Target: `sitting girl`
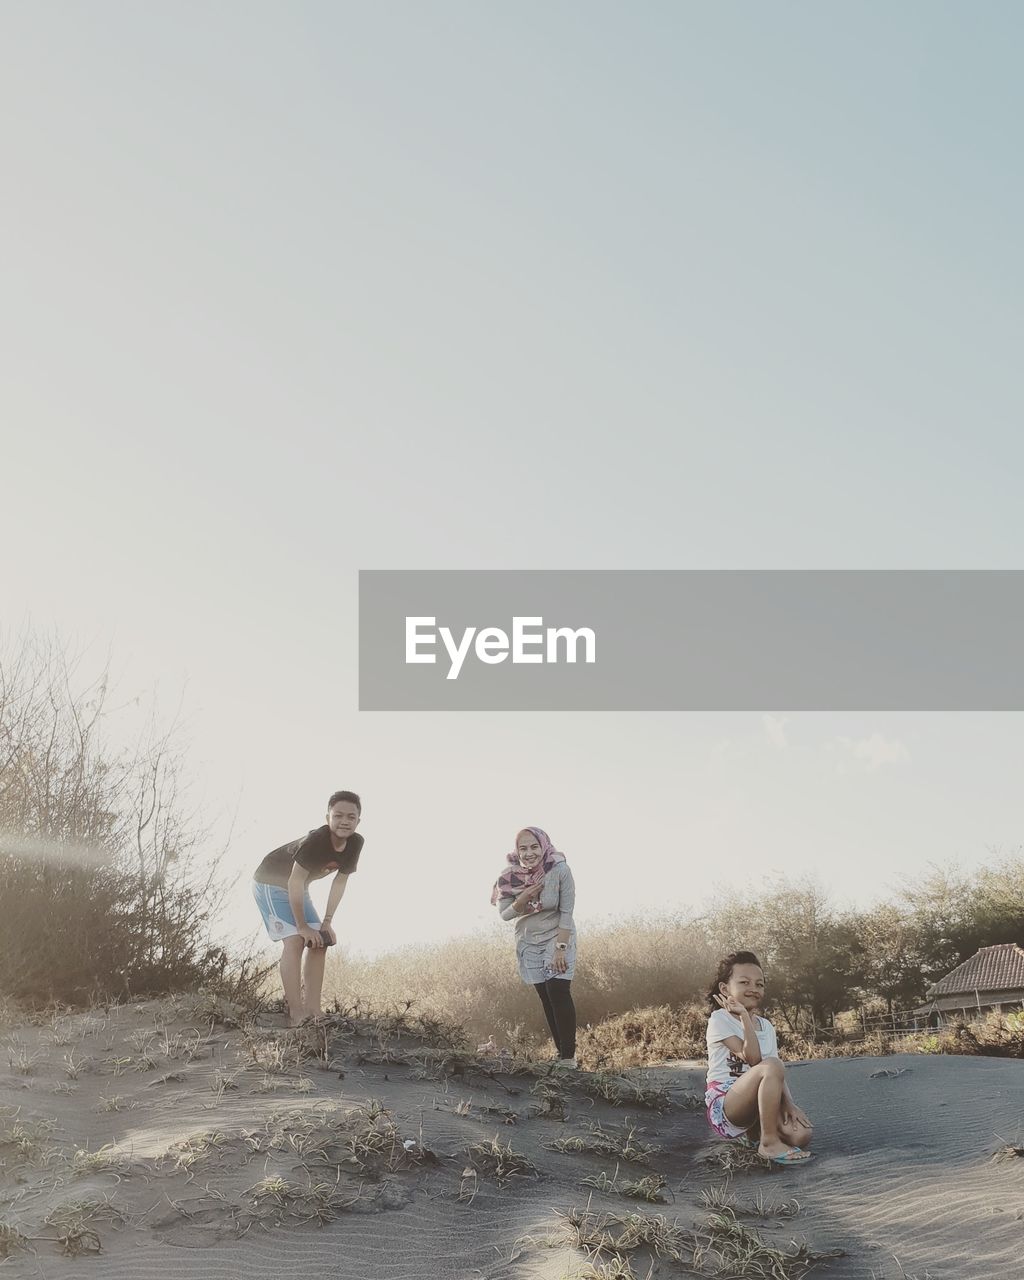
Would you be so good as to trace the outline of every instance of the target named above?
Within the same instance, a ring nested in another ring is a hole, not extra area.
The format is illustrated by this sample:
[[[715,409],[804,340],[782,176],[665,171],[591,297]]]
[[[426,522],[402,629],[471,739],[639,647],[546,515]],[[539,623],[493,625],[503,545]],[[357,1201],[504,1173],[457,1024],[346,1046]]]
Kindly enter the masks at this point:
[[[764,974],[756,955],[746,950],[728,954],[720,963],[716,980],[707,996],[712,1009],[707,1028],[708,1068],[705,1099],[708,1121],[718,1136],[729,1139],[758,1136],[758,1152],[763,1158],[783,1165],[808,1161],[812,1127],[806,1115],[796,1105],[786,1083],[784,1066],[779,1058],[776,1034],[772,1023],[756,1013],[764,998]]]

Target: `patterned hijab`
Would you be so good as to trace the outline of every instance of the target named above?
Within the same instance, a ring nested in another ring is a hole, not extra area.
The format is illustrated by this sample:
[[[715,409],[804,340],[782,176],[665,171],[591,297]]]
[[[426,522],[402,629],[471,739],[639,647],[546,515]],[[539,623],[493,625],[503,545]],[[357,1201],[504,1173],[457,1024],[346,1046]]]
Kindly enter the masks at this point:
[[[554,848],[548,834],[538,827],[528,827],[521,829],[533,834],[541,845],[542,857],[529,872],[521,866],[518,850],[518,833],[516,839],[516,847],[506,857],[506,867],[494,885],[491,897],[491,904],[497,904],[501,898],[516,897],[523,889],[540,882],[551,868],[558,863],[565,861],[565,855]],[[538,899],[530,906],[532,911],[541,910]]]

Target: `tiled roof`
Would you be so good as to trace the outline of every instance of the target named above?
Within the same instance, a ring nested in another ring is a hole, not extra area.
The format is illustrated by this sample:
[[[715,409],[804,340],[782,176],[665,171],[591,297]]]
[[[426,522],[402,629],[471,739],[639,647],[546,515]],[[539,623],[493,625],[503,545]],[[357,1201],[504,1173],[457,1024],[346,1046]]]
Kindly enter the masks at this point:
[[[1024,949],[1012,942],[983,948],[935,984],[928,992],[929,997],[934,997],[1024,988]]]

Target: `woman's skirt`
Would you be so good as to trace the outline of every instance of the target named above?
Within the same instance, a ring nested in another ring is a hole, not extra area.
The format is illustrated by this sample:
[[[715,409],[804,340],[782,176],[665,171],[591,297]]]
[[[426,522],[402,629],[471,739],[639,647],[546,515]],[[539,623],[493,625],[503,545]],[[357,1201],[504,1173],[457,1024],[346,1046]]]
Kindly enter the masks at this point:
[[[518,939],[516,949],[518,971],[521,979],[525,984],[532,985],[544,982],[552,978],[569,980],[573,979],[576,959],[576,935],[574,931],[569,940],[568,947],[564,953],[566,960],[566,969],[564,973],[559,973],[554,970],[555,938],[545,942],[535,942],[525,938]]]

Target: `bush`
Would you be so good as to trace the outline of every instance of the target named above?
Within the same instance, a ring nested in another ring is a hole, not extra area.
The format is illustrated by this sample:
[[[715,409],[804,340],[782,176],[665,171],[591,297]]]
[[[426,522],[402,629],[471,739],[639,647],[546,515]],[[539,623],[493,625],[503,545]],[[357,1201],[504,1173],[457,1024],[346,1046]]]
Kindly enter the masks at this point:
[[[374,1005],[400,1005],[411,1000],[415,1008],[464,1023],[471,1036],[483,1039],[498,1029],[514,1036],[516,1027],[541,1040],[549,1035],[540,1002],[534,990],[522,983],[516,970],[513,933],[510,927],[453,939],[437,945],[408,947],[368,961],[341,953],[340,963],[329,964],[324,992],[345,1006],[357,1000]],[[693,999],[707,982],[715,963],[693,923],[676,918],[629,919],[618,924],[580,931],[580,962],[572,989],[581,1026],[649,1004],[677,1006]]]
[[[210,940],[224,886],[217,878],[218,855],[199,855],[207,835],[183,801],[181,754],[172,732],[148,734],[130,751],[115,751],[103,738],[107,674],[91,682],[79,682],[76,662],[57,644],[24,636],[10,654],[0,653],[0,907],[5,923],[0,935],[0,990],[22,1002],[83,1002],[94,999],[168,992],[252,981],[251,960],[238,971],[224,950]]]

